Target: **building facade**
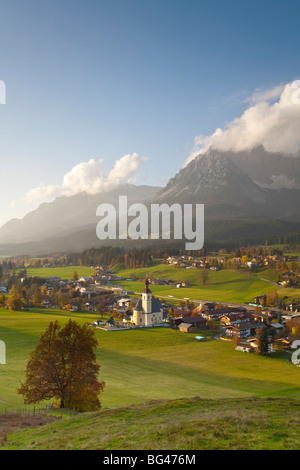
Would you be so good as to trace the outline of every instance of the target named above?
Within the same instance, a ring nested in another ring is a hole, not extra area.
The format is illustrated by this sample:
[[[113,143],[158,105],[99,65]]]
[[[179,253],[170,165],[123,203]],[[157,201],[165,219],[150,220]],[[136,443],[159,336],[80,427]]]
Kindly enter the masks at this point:
[[[151,290],[149,288],[149,282],[147,278],[145,281],[145,288],[140,298],[136,304],[133,310],[132,318],[132,322],[137,326],[152,326],[162,324],[163,320],[163,309],[161,303],[158,299],[153,298]]]

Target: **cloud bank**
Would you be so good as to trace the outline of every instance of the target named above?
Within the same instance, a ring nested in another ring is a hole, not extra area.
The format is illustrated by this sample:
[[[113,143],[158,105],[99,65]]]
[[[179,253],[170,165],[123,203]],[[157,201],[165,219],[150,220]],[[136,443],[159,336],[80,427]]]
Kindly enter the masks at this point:
[[[300,80],[281,86],[277,86],[272,89],[263,91],[257,90],[247,101],[250,105],[243,114],[226,125],[223,129],[219,128],[214,131],[215,132],[208,136],[199,135],[194,138],[194,148],[185,163],[185,166],[198,155],[205,152],[211,147],[226,151],[238,151],[249,150],[258,145],[263,145],[267,151],[288,153],[295,154],[299,151],[300,147]]]
[[[40,201],[47,201],[54,198],[62,196],[71,196],[83,192],[90,194],[95,194],[111,190],[123,183],[134,182],[134,176],[142,163],[147,160],[146,157],[141,157],[136,153],[131,154],[126,154],[116,161],[114,166],[107,175],[102,170],[103,162],[103,158],[97,161],[93,158],[86,162],[82,162],[74,166],[69,172],[65,174],[61,185],[46,185],[42,183],[38,186],[29,190],[21,200],[12,202],[13,207],[20,204],[29,204]]]

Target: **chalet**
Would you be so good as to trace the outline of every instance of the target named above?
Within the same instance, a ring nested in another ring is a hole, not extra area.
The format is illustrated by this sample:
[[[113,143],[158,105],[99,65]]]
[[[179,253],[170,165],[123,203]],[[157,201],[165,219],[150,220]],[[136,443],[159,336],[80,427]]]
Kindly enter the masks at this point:
[[[197,327],[192,325],[193,324],[187,323],[181,323],[179,326],[179,330],[186,333],[193,333],[197,332]]]
[[[241,322],[233,325],[229,325],[225,326],[226,336],[232,337],[236,337],[245,338],[254,336],[258,325],[254,323],[245,322]]]
[[[273,319],[277,316],[276,315],[275,313],[267,312],[263,311],[265,312],[254,312],[252,313],[254,320],[255,321],[261,323],[270,323],[272,319]]]
[[[220,321],[222,326],[236,324],[236,323],[247,322],[254,322],[254,318],[252,314],[248,313],[238,313],[232,312],[227,315],[223,315],[220,317]]]
[[[231,310],[227,307],[223,307],[221,308],[217,308],[213,310],[205,311],[202,312],[202,314],[206,319],[211,320],[219,320],[223,315],[228,314],[229,314]]]

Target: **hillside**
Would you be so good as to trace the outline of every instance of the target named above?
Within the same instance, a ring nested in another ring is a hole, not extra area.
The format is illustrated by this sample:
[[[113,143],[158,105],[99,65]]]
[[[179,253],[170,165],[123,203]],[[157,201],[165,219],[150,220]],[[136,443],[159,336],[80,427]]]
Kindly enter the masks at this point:
[[[299,401],[288,399],[258,399],[254,398],[207,400],[197,397],[172,400],[157,400],[137,405],[91,413],[87,413],[75,418],[61,420],[49,425],[33,429],[24,430],[8,435],[1,450],[200,450],[298,450],[300,445],[299,430],[300,420]]]

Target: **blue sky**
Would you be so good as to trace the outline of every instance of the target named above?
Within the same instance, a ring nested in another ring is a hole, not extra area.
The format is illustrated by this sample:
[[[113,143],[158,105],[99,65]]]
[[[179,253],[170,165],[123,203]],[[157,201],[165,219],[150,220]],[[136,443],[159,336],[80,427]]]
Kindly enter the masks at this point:
[[[299,26],[300,4],[298,0],[225,1],[175,0],[1,0],[0,11],[1,18],[0,41],[0,80],[5,81],[7,94],[5,105],[0,105],[0,145],[1,177],[0,225],[10,218],[22,216],[35,205],[19,204],[12,208],[11,202],[20,199],[31,189],[40,185],[59,185],[64,177],[74,166],[92,159],[103,159],[103,168],[107,173],[123,155],[135,153],[148,158],[139,167],[136,176],[138,184],[162,185],[181,168],[194,146],[194,136],[209,135],[244,112],[250,104],[245,100],[258,89],[269,89],[300,78],[299,67]]]

